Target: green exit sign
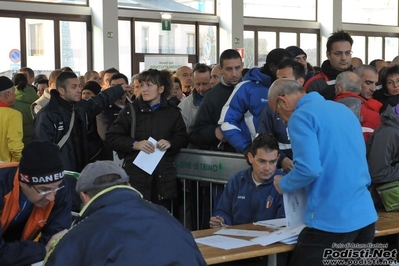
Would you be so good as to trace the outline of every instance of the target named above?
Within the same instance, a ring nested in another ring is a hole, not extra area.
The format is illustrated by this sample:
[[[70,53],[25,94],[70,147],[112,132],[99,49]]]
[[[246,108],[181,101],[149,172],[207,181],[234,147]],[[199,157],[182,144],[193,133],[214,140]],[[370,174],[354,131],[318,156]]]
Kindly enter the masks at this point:
[[[171,20],[162,20],[162,30],[165,31],[170,31],[171,29]]]

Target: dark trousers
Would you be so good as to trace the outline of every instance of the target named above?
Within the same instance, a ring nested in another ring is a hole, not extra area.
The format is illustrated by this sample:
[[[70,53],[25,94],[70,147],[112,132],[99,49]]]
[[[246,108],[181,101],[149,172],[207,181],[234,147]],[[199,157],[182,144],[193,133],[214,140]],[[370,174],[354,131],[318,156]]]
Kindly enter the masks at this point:
[[[341,244],[353,243],[362,244],[372,243],[374,238],[375,230],[375,224],[373,223],[365,227],[355,231],[347,233],[332,233],[319,230],[312,228],[305,227],[299,235],[297,244],[292,254],[289,266],[302,266],[306,265],[317,266],[323,266],[323,254],[325,249],[342,250],[345,249],[334,248],[332,243]]]

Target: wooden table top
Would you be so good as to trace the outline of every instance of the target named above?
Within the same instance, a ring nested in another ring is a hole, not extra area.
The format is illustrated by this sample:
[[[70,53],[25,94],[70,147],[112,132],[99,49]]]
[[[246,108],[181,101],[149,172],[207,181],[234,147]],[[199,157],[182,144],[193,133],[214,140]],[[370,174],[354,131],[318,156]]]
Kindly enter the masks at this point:
[[[256,245],[240,248],[228,250],[221,249],[201,244],[197,244],[199,249],[208,265],[232,261],[263,256],[294,250],[295,245],[288,245],[278,242],[279,243],[272,244],[265,247],[260,245]],[[375,235],[377,237],[386,235],[397,234],[399,233],[399,212],[378,212],[379,219],[376,223],[376,229],[377,231]],[[273,231],[273,229],[268,228],[251,224],[246,224],[242,225],[230,226],[229,228],[234,229],[256,230],[261,231]],[[200,238],[213,235],[217,231],[222,228],[216,228],[214,229],[209,229],[196,231],[192,231],[194,238]],[[248,240],[252,237],[236,237],[239,238]]]

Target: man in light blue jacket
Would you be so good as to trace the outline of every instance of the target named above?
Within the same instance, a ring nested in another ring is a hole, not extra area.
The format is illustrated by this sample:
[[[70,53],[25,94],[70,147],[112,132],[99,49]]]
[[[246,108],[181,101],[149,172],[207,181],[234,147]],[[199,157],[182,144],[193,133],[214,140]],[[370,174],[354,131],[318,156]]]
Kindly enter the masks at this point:
[[[270,107],[277,112],[288,125],[294,159],[294,166],[289,174],[283,176],[275,176],[274,183],[278,192],[293,192],[303,187],[307,189],[307,203],[303,222],[307,225],[299,235],[298,243],[293,253],[291,265],[323,265],[329,257],[330,252],[336,251],[333,244],[362,243],[369,243],[373,241],[377,214],[368,187],[371,181],[366,158],[366,150],[360,124],[353,112],[344,105],[326,100],[319,94],[314,92],[307,94],[302,86],[296,81],[285,79],[281,79],[273,83],[269,91],[268,97]]]

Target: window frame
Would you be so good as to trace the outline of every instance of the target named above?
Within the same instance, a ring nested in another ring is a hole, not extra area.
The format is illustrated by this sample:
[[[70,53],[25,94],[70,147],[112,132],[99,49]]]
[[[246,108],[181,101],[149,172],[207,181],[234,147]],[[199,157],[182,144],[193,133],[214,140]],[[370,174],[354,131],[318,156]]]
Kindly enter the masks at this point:
[[[21,66],[27,66],[27,59],[28,51],[26,34],[27,30],[25,26],[26,24],[26,19],[35,19],[52,20],[54,24],[54,63],[55,69],[61,69],[61,51],[60,28],[60,21],[82,22],[86,22],[87,34],[87,48],[87,68],[88,70],[92,69],[93,65],[92,44],[92,27],[91,16],[87,15],[71,15],[55,13],[48,13],[28,12],[16,11],[0,10],[0,17],[7,17],[16,18],[20,19],[20,36]]]
[[[264,64],[266,62],[258,62],[258,56],[259,56],[258,52],[259,46],[258,48],[259,41],[258,36],[258,32],[266,31],[269,32],[276,32],[276,47],[279,47],[280,43],[280,34],[281,32],[286,33],[296,33],[297,35],[297,44],[301,43],[300,42],[300,33],[312,33],[317,35],[317,45],[316,43],[317,51],[317,55],[316,62],[320,62],[320,52],[321,54],[320,47],[320,29],[305,29],[301,28],[275,27],[265,26],[261,27],[257,26],[244,25],[244,31],[254,31],[254,66],[260,66]],[[280,48],[284,48],[286,47],[282,47]]]

